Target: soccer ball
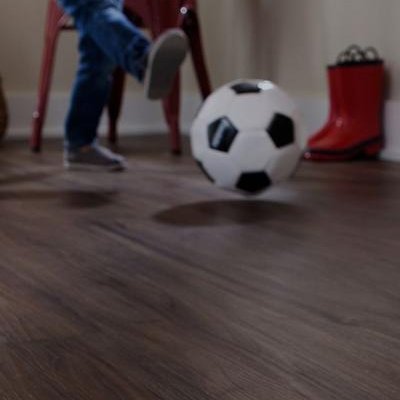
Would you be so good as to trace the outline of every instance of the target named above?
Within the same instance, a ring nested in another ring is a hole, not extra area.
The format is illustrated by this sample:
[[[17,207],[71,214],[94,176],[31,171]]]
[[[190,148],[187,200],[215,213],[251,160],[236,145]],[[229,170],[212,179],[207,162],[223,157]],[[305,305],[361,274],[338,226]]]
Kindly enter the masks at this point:
[[[236,190],[243,193],[256,194],[263,191],[272,185],[289,178],[295,171],[302,153],[299,131],[301,125],[298,112],[294,103],[289,96],[271,82],[258,80],[241,80],[225,85],[212,94],[206,101],[195,119],[191,129],[191,144],[193,156],[206,176],[219,187],[230,190]]]

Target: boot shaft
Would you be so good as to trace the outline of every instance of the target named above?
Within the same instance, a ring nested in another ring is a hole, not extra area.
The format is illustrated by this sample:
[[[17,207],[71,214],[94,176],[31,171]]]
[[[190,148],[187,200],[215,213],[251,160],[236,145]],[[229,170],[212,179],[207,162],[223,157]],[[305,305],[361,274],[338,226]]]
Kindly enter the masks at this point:
[[[332,90],[335,96],[331,96],[331,107],[335,114],[345,118],[371,118],[375,115],[375,118],[381,118],[384,99],[384,87],[385,75],[383,62],[372,64],[342,66],[333,66],[328,69],[329,80],[334,87]]]

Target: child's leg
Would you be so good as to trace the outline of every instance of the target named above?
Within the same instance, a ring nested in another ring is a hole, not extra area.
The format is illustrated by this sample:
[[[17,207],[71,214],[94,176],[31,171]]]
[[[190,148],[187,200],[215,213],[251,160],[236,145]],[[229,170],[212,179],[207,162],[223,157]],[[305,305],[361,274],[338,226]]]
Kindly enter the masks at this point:
[[[81,60],[73,92],[71,104],[66,123],[66,167],[103,167],[114,170],[123,168],[123,158],[95,144],[96,132],[102,111],[107,101],[110,87],[110,76],[114,65],[119,65],[140,81],[144,80],[146,93],[149,98],[158,99],[168,94],[176,73],[186,54],[187,48],[187,41],[183,32],[175,30],[165,33],[150,47],[150,41],[125,16],[122,11],[123,0],[58,0],[62,7],[73,17],[80,34],[80,46]]]
[[[143,81],[146,64],[146,60],[150,45],[150,42],[137,27],[130,22],[122,12],[122,0],[58,0],[64,9],[73,16],[78,29],[84,35],[89,35],[97,45],[108,57],[115,64],[120,66],[140,81]]]
[[[58,0],[64,9],[74,17],[77,26],[81,33],[90,35],[99,48],[116,64],[135,77],[144,84],[147,97],[154,100],[165,97],[169,92],[177,72],[185,57],[188,47],[187,39],[183,31],[176,29],[169,29],[152,44],[139,29],[126,18],[122,11],[123,0]]]
[[[80,58],[79,65],[72,93],[70,105],[65,124],[65,141],[66,147],[69,151],[73,151],[82,147],[92,144],[96,138],[98,125],[102,114],[103,109],[107,102],[111,83],[111,75],[115,65],[111,61],[96,44],[89,35],[81,32],[79,44]]]

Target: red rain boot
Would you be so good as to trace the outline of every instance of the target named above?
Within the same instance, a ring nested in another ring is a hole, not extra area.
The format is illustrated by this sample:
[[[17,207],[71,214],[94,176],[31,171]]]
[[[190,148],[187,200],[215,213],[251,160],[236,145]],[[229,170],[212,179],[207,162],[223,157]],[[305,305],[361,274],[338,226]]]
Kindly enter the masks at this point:
[[[349,160],[362,157],[374,157],[378,155],[383,146],[382,118],[384,86],[384,64],[373,49],[361,50],[358,46],[353,46],[340,55],[338,64],[328,68],[330,100],[330,114],[327,122],[323,128],[309,139],[308,146],[304,157],[309,160],[320,161],[338,161]],[[370,53],[374,53],[374,58],[369,57]]]

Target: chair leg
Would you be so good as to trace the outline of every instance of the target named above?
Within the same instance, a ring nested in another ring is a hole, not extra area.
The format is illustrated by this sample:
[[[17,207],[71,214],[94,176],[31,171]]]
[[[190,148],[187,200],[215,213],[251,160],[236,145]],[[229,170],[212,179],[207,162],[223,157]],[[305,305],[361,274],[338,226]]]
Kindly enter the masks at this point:
[[[47,109],[48,99],[54,64],[57,41],[60,29],[58,25],[59,22],[54,13],[54,8],[50,7],[48,12],[46,34],[41,69],[37,103],[37,107],[33,114],[32,129],[30,144],[32,151],[37,152],[41,151],[42,139],[42,131]]]
[[[195,11],[191,10],[185,17],[182,24],[182,28],[188,36],[192,57],[193,63],[195,70],[197,79],[202,95],[203,99],[207,98],[211,93],[211,85],[209,76],[205,60],[204,51],[201,39],[200,25],[199,22],[198,17]]]
[[[179,122],[180,114],[180,76],[181,75],[177,74],[171,93],[163,102],[164,113],[170,130],[170,134],[171,152],[176,155],[180,155],[182,153],[181,140],[180,126]]]
[[[109,126],[108,139],[110,144],[116,144],[118,140],[117,129],[117,125],[121,110],[123,95],[125,84],[125,72],[121,68],[117,68],[114,72],[113,76],[113,80],[112,87],[108,103],[108,110]]]

